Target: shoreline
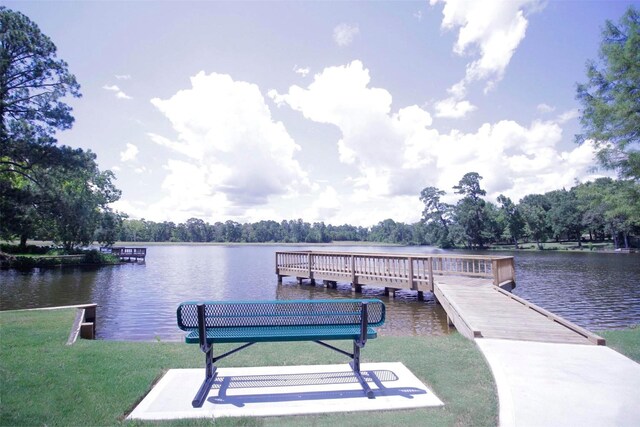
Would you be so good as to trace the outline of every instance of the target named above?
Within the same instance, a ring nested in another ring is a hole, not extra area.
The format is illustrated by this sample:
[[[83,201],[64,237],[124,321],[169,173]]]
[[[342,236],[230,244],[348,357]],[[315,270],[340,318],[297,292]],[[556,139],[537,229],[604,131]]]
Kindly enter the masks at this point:
[[[135,242],[117,241],[112,246],[136,247],[171,246],[273,246],[296,247],[332,247],[363,246],[426,248],[432,248],[436,250],[456,252],[460,251],[471,252],[481,251],[500,252],[566,252],[608,254],[627,254],[640,253],[640,248],[622,248],[614,249],[611,241],[595,242],[583,242],[580,248],[577,241],[555,242],[542,242],[542,249],[538,249],[536,242],[527,242],[520,244],[517,250],[513,244],[496,244],[488,246],[482,250],[459,247],[444,249],[429,245],[418,245],[380,242],[358,241],[340,241],[324,243],[307,243],[301,242],[297,243],[285,242],[165,242],[141,241]],[[43,246],[52,246],[53,242],[49,241],[28,240],[28,245]],[[95,243],[86,249],[96,249],[101,246]],[[8,241],[0,241],[5,244],[16,244],[16,242]],[[25,254],[7,254],[16,257],[25,256]],[[88,264],[90,265],[113,265],[113,263],[99,264]],[[64,263],[62,265],[72,265]]]

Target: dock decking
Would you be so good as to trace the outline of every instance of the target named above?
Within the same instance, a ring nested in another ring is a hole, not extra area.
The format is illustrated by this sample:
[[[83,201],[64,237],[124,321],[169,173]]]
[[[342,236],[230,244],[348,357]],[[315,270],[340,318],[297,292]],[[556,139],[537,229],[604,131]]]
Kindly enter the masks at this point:
[[[471,339],[478,338],[488,338],[557,343],[590,344],[605,345],[605,340],[597,335],[506,291],[486,283],[460,282],[450,277],[435,284],[435,295],[447,313],[449,320],[461,334]]]
[[[461,334],[470,339],[489,338],[559,343],[588,344],[605,345],[605,340],[597,335],[506,291],[502,287],[515,287],[515,267],[513,257],[472,256],[468,255],[415,255],[297,251],[293,252],[276,252],[276,273],[280,282],[283,276],[295,276],[301,283],[303,279],[322,280],[328,285],[339,281],[351,283],[356,292],[361,291],[361,285],[383,286],[388,290],[405,289],[418,291],[419,298],[425,290],[432,292],[446,311],[449,321]]]

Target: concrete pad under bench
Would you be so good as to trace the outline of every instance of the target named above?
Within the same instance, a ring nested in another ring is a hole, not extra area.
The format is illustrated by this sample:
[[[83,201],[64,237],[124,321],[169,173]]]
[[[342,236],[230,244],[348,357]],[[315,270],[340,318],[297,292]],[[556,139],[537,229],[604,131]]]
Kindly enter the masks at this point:
[[[443,402],[401,363],[366,363],[361,366],[363,374],[374,390],[375,398],[368,400],[348,364],[265,367],[219,368],[215,382],[202,408],[193,408],[191,402],[204,377],[204,369],[172,369],[163,377],[128,417],[129,419],[157,420],[186,418],[251,417],[277,416],[337,412],[404,409],[435,406],[442,406]]]

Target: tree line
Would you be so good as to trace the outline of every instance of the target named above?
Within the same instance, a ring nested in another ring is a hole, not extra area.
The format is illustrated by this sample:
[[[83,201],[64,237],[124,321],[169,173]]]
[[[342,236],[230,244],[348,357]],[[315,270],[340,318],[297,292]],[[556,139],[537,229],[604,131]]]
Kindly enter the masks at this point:
[[[517,248],[522,242],[534,242],[541,248],[543,242],[574,240],[580,246],[583,241],[602,241],[611,239],[616,247],[629,247],[633,238],[640,236],[640,186],[631,181],[601,178],[591,182],[579,184],[572,188],[525,196],[517,203],[501,194],[494,203],[483,198],[487,194],[481,187],[482,176],[474,172],[466,174],[452,190],[461,197],[457,203],[451,204],[441,201],[447,192],[428,186],[419,194],[424,206],[421,221],[411,224],[386,219],[371,227],[354,226],[347,224],[337,226],[320,222],[309,223],[300,219],[277,222],[272,220],[241,224],[235,221],[209,223],[194,217],[183,223],[125,219],[116,235],[120,241],[251,243],[325,243],[342,241],[428,245],[451,248],[481,249],[493,244],[513,244]]]

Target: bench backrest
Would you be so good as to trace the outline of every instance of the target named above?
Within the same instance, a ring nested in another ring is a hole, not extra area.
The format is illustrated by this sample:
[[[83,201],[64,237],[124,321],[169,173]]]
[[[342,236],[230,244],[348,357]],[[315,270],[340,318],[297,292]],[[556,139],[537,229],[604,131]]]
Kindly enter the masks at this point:
[[[180,304],[177,310],[178,327],[183,330],[188,331],[197,330],[198,326],[197,311],[197,304],[205,304],[206,327],[245,327],[268,326],[276,327],[283,326],[308,326],[361,325],[361,310],[363,302],[367,302],[367,317],[369,326],[377,327],[385,323],[385,307],[383,302],[377,299],[363,300],[347,299],[345,300],[291,300],[269,301],[243,301],[187,302]]]

